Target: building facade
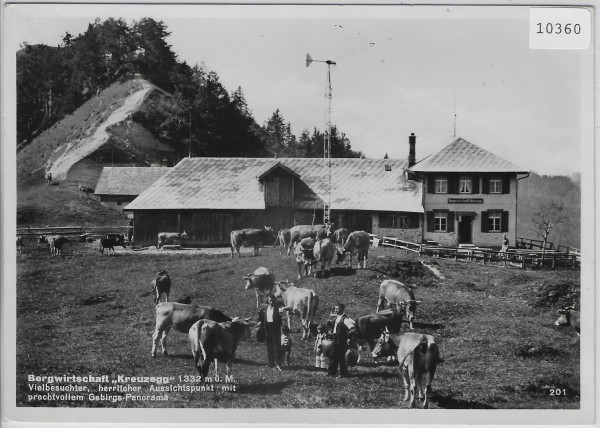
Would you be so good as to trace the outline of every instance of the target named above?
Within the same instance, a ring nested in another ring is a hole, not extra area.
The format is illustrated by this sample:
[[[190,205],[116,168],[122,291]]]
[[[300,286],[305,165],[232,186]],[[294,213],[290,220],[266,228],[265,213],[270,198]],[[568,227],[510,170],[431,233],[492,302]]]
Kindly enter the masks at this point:
[[[500,247],[505,233],[514,244],[517,233],[517,200],[519,180],[528,176],[528,172],[477,146],[459,138],[434,155],[416,163],[416,138],[413,133],[409,138],[409,156],[407,160],[376,159],[331,159],[331,167],[325,159],[305,158],[186,158],[159,178],[136,198],[126,209],[134,214],[134,241],[139,244],[154,243],[159,232],[188,232],[190,246],[228,245],[231,230],[269,226],[276,230],[300,224],[318,224],[323,222],[325,206],[330,206],[333,227],[367,231],[381,237],[390,236],[412,242],[434,241],[444,246],[471,244],[482,247]]]
[[[424,214],[423,241],[433,240],[444,246],[457,246],[461,244],[472,244],[482,247],[501,247],[504,233],[513,244],[517,235],[517,201],[519,180],[528,176],[528,172],[481,148],[459,138],[437,154],[411,166],[410,170],[423,184],[423,202]]]

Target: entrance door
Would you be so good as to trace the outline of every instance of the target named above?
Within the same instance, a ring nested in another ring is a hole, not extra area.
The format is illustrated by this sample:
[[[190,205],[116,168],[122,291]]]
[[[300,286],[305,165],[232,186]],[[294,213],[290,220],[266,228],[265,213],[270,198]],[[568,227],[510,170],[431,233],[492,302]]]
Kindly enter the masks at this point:
[[[472,243],[472,216],[461,215],[458,224],[458,243],[461,244],[468,243]]]

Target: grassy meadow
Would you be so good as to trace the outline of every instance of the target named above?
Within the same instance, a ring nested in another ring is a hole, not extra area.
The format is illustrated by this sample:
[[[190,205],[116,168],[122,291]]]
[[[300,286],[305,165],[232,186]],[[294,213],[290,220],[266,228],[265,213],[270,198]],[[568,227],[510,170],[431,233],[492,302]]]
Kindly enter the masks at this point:
[[[397,365],[376,364],[366,350],[349,378],[328,378],[323,371],[314,369],[313,340],[302,342],[297,322],[292,330],[295,343],[291,365],[280,372],[266,367],[266,347],[253,338],[240,344],[233,370],[237,391],[168,392],[168,401],[30,401],[27,377],[56,375],[161,376],[173,377],[175,384],[200,385],[179,380],[179,376],[196,376],[187,335],[172,331],[168,340],[170,356],[150,357],[155,318],[152,298],[147,294],[156,272],[165,268],[172,278],[171,300],[190,296],[194,303],[213,306],[232,316],[257,317],[254,291],[245,291],[242,276],[263,265],[273,271],[277,279],[295,281],[297,270],[293,257],[280,256],[278,249],[264,247],[256,258],[246,249],[239,260],[226,254],[205,254],[195,250],[165,251],[135,251],[119,247],[115,256],[100,255],[97,244],[69,243],[61,256],[51,259],[45,245],[30,242],[17,261],[17,406],[249,408],[407,408]],[[336,302],[345,302],[347,315],[354,317],[375,311],[380,281],[391,278],[416,285],[415,296],[422,301],[417,313],[416,331],[434,335],[444,362],[438,365],[430,408],[461,409],[579,409],[579,341],[573,330],[553,326],[561,303],[579,303],[580,271],[567,270],[523,270],[513,267],[422,257],[387,248],[371,248],[367,270],[350,270],[347,266],[335,265],[330,278],[306,278],[295,285],[315,289],[321,298],[316,321],[325,322]],[[433,263],[443,277],[437,277],[419,261]],[[565,392],[560,396],[550,394],[556,388]],[[142,392],[147,393],[148,385],[142,383]]]

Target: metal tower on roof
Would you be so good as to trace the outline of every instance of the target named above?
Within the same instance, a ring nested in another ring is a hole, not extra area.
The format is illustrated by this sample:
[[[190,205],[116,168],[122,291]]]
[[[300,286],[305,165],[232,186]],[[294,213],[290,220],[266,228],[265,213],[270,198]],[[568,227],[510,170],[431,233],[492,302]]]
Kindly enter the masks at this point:
[[[327,190],[328,200],[326,204],[324,204],[324,224],[331,223],[331,187],[332,189],[331,180],[331,134],[332,126],[331,121],[332,99],[331,72],[331,66],[336,64],[336,62],[329,60],[315,60],[311,58],[310,54],[307,54],[306,59],[306,67],[309,67],[312,62],[317,62],[326,63],[328,67],[326,89],[326,95],[328,102],[326,124],[327,131],[325,132],[324,151],[324,158],[327,162],[328,176],[328,186]]]

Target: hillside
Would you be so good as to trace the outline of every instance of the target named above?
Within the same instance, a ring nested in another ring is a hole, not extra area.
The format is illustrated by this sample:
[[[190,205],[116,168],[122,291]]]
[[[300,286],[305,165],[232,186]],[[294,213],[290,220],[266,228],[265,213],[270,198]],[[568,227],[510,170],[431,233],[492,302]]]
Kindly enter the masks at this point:
[[[548,176],[531,173],[529,177],[519,182],[518,204],[518,236],[534,239],[541,239],[534,232],[532,219],[540,204],[554,200],[564,207],[564,213],[567,219],[564,223],[560,224],[550,234],[549,241],[554,243],[555,247],[559,245],[565,245],[580,248],[581,238],[581,186],[575,176],[575,181],[566,176]]]
[[[115,213],[100,205],[94,198],[81,198],[78,189],[79,185],[94,188],[104,166],[147,166],[163,163],[163,159],[170,165],[177,162],[178,158],[173,148],[161,142],[143,126],[134,120],[133,116],[155,109],[155,105],[167,106],[172,105],[172,97],[143,79],[138,78],[115,84],[97,94],[75,111],[42,133],[17,153],[18,195],[18,223],[41,225],[88,224],[113,224],[124,220],[122,215]],[[49,187],[45,182],[45,175],[52,173],[53,181]]]

